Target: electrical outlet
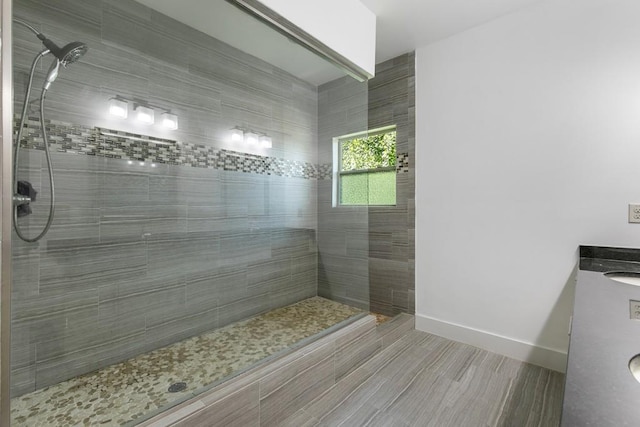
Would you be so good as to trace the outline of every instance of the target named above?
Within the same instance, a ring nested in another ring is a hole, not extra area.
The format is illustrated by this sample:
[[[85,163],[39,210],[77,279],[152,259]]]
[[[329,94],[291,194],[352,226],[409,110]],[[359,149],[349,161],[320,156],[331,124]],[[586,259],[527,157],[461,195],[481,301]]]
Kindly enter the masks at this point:
[[[630,223],[640,223],[640,204],[629,204],[628,217],[629,224]]]
[[[640,320],[640,301],[632,300],[630,300],[630,319],[636,320]]]

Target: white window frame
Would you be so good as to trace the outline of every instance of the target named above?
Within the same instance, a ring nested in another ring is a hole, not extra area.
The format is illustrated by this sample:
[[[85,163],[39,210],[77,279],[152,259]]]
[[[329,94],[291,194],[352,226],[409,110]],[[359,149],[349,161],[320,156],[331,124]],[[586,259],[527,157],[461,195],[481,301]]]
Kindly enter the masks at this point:
[[[397,201],[393,204],[385,205],[372,205],[374,204],[359,205],[341,204],[340,199],[341,177],[345,175],[387,171],[396,171],[397,167],[397,125],[391,125],[366,131],[357,132],[333,138],[333,167],[332,180],[333,184],[332,193],[332,207],[349,207],[356,206],[360,207],[367,206],[397,206]],[[367,169],[361,169],[350,171],[342,171],[342,142],[359,137],[368,137],[391,132],[392,131],[396,132],[396,166]]]

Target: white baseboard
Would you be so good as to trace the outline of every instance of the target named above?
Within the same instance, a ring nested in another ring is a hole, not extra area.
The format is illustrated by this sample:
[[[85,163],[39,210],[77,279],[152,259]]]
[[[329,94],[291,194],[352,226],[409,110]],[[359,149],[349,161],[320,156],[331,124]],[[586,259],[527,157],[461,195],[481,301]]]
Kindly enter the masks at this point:
[[[429,317],[424,315],[415,314],[415,329],[484,349],[502,355],[556,371],[564,373],[566,369],[567,353],[557,350],[536,345],[465,326],[452,323]]]

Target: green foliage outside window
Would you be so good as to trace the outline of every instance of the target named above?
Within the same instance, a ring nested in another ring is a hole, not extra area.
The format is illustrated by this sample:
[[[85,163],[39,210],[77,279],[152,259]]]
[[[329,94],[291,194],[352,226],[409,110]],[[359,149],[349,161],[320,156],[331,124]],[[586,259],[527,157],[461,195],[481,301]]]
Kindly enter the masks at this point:
[[[378,133],[371,136],[358,137],[340,141],[340,158],[341,162],[340,172],[339,199],[341,205],[396,205],[396,132],[394,130],[384,133]]]
[[[358,137],[341,142],[341,171],[361,170],[388,167],[395,167],[396,163],[396,131],[391,131],[386,133],[382,133],[371,136]]]

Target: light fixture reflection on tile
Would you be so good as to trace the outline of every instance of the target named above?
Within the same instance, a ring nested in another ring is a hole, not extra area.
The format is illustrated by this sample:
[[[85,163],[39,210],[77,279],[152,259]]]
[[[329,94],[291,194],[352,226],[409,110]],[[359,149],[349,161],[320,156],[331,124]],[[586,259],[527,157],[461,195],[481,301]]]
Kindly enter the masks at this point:
[[[264,135],[262,136],[259,137],[260,145],[262,148],[272,148],[272,141],[271,137]]]
[[[231,142],[238,143],[243,142],[247,145],[264,148],[272,148],[273,145],[272,138],[266,134],[259,134],[251,130],[237,126],[230,130],[230,138]]]
[[[141,105],[137,105],[134,109],[136,113],[136,117],[137,121],[141,122],[141,123],[150,125],[154,123],[154,109],[146,107]]]
[[[230,130],[230,135],[231,141],[236,143],[238,142],[242,142],[244,139],[244,133],[241,129],[235,128]]]
[[[116,98],[111,98],[109,101],[109,113],[114,116],[124,119],[128,118],[128,102],[124,100]]]
[[[165,112],[161,114],[162,121],[162,125],[166,128],[172,130],[177,130],[178,128],[178,119],[177,115],[169,113],[170,112]]]
[[[109,113],[125,120],[128,116],[129,105],[133,105],[133,118],[139,122],[148,125],[153,125],[155,122],[155,111],[159,112],[161,119],[158,124],[169,130],[178,130],[178,115],[171,113],[171,109],[164,106],[156,105],[150,103],[146,101],[135,98],[129,98],[118,94],[109,100]]]
[[[258,134],[251,132],[247,132],[249,133],[245,133],[245,142],[250,145],[257,145],[259,141],[259,137]]]

